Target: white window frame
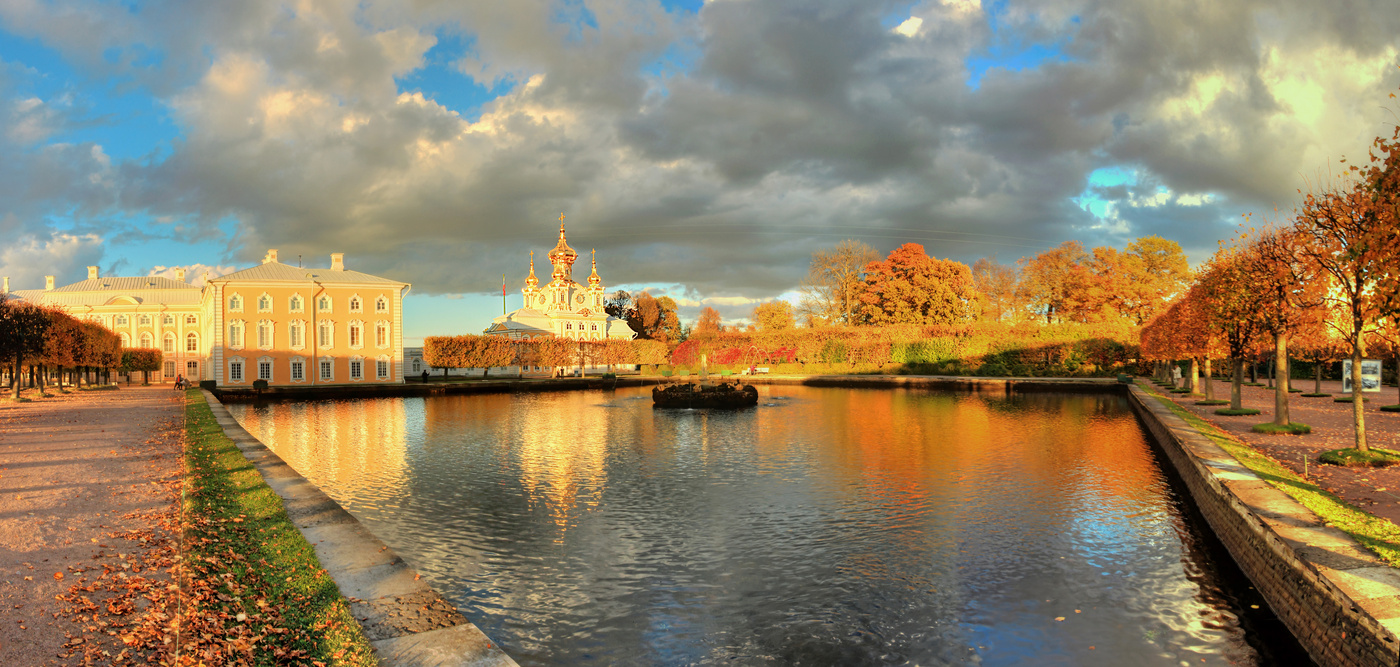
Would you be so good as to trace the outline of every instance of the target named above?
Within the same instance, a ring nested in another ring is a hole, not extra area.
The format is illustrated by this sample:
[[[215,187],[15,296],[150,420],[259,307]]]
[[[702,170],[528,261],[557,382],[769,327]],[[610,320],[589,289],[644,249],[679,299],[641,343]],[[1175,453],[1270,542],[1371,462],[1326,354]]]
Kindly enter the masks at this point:
[[[386,355],[381,355],[375,360],[376,366],[376,374],[375,376],[377,380],[387,380],[391,377],[392,368],[391,359]]]
[[[354,313],[363,313],[363,299],[357,294],[353,294],[350,298],[348,304],[349,312]]]
[[[148,314],[140,314],[138,317],[138,326],[152,326],[152,317]]]
[[[392,343],[392,337],[390,334],[390,325],[388,321],[382,320],[376,322],[375,331],[376,340],[375,347],[379,349],[386,349],[390,347]]]
[[[347,340],[348,346],[352,349],[362,349],[365,347],[364,332],[364,322],[360,320],[353,320],[348,323],[347,332]]]
[[[316,333],[317,335],[317,347],[321,349],[330,349],[334,347],[334,322],[329,320],[322,320],[318,325]],[[325,336],[321,335],[324,330]]]
[[[189,332],[185,337],[185,350],[188,354],[192,352],[197,353],[199,349],[198,336],[197,332]]]
[[[141,348],[148,349],[154,348],[154,340],[152,334],[149,332],[142,332],[139,339]]]
[[[348,370],[349,380],[353,382],[359,382],[364,380],[364,357],[354,356],[349,359]]]
[[[323,295],[317,299],[316,312],[321,313],[333,313],[333,299],[328,295]]]
[[[230,357],[228,363],[228,377],[230,383],[241,383],[245,381],[246,377],[244,366],[245,359],[241,357]]]
[[[389,302],[387,298],[383,296],[381,296],[376,299],[375,306],[375,313],[389,313]]]
[[[129,326],[129,319],[127,315],[116,315],[114,321],[114,326]]]
[[[239,293],[232,293],[228,299],[228,310],[231,312],[243,312],[243,299]]]
[[[305,300],[299,293],[295,293],[289,297],[289,312],[296,313],[304,312],[305,308]]]
[[[184,319],[184,323],[187,325],[197,325],[198,319],[196,315],[192,314],[187,314]]]
[[[290,349],[301,350],[306,347],[306,320],[294,320],[288,323],[288,341]]]
[[[131,347],[129,335],[125,332],[119,333],[120,345],[123,348],[129,348]]]
[[[274,371],[275,367],[274,360],[270,357],[264,356],[257,359],[256,366],[257,379],[261,380],[265,380],[271,383],[274,379]],[[263,369],[266,369],[266,377],[264,377]]]
[[[292,383],[304,383],[306,380],[306,365],[304,356],[292,357],[289,361],[289,378]]]
[[[176,362],[172,360],[165,360],[163,363],[163,377],[168,378],[173,378],[176,373]]]
[[[259,321],[257,325],[257,347],[262,350],[268,350],[273,349],[275,342],[275,327],[273,321],[264,319]]]
[[[320,358],[317,363],[317,372],[319,380],[323,382],[329,382],[334,381],[334,364],[333,359],[327,358]]]
[[[165,326],[173,326],[175,323],[175,319],[173,315],[166,313],[162,318],[162,324]]]
[[[166,332],[163,338],[163,342],[162,349],[164,353],[173,354],[176,352],[176,338],[174,333],[170,332]]]
[[[246,342],[246,323],[242,320],[232,320],[229,322],[228,341],[228,345],[229,349],[242,350]]]
[[[273,299],[268,293],[264,292],[257,298],[257,311],[260,313],[269,313],[273,311]]]
[[[199,371],[199,361],[195,360],[187,360],[185,364],[185,369],[186,379],[191,381],[198,379]],[[190,371],[191,367],[193,367],[194,371]]]
[[[422,368],[421,365],[421,359],[418,357],[413,357],[412,362],[413,373],[417,374],[421,373]]]

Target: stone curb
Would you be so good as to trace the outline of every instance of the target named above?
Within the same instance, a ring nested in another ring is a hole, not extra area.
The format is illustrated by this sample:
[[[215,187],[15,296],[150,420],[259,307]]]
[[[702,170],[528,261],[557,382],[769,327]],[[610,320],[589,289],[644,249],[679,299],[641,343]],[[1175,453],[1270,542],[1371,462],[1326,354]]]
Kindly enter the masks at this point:
[[[367,530],[357,520],[242,427],[208,390],[202,392],[220,426],[283,501],[289,518],[313,546],[318,559],[350,603],[351,610],[384,665],[392,667],[509,667],[517,664],[441,595],[421,581],[413,568]]]
[[[1130,402],[1158,446],[1171,461],[1191,493],[1194,502],[1232,556],[1273,610],[1319,665],[1395,665],[1400,662],[1400,571],[1381,561],[1349,535],[1331,525],[1243,465],[1151,395],[1135,385],[1130,386]]]

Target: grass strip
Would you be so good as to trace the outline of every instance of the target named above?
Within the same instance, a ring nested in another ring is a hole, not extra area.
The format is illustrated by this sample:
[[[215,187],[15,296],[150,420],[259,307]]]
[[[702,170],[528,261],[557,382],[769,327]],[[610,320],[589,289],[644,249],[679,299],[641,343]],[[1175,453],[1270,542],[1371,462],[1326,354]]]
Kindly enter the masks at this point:
[[[188,485],[184,529],[187,599],[181,639],[188,655],[208,656],[255,665],[289,664],[367,666],[379,663],[334,581],[320,565],[312,548],[288,517],[282,502],[216,421],[200,389],[187,390],[185,462]]]
[[[1321,453],[1318,458],[1321,462],[1333,465],[1360,467],[1383,467],[1400,463],[1400,453],[1378,448],[1372,448],[1367,452],[1362,452],[1355,448],[1342,448]]]
[[[1311,481],[1298,475],[1274,459],[1238,440],[1162,395],[1147,389],[1161,403],[1260,477],[1318,515],[1323,521],[1347,533],[1392,566],[1400,566],[1400,528],[1386,519],[1380,518],[1352,505]]]

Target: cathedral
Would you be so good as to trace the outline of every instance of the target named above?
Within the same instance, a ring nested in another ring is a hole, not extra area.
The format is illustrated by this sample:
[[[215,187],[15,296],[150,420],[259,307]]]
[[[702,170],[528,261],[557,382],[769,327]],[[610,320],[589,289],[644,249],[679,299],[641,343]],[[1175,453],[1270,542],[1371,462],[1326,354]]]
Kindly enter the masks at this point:
[[[523,289],[524,307],[495,318],[484,334],[520,338],[547,335],[583,340],[633,339],[636,334],[625,321],[608,315],[604,309],[605,289],[597,272],[596,250],[592,258],[592,271],[586,286],[572,279],[572,268],[579,255],[567,243],[562,214],[558,242],[547,256],[553,268],[550,282],[541,287],[535,273],[534,252],[530,252],[530,269]]]

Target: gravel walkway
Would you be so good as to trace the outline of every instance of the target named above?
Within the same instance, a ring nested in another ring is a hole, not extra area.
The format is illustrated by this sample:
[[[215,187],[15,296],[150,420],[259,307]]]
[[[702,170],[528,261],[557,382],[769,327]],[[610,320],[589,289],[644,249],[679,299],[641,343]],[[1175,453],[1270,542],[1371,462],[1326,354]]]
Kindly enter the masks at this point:
[[[83,620],[55,596],[71,593],[103,566],[116,577],[138,576],[169,579],[164,571],[142,571],[142,556],[158,542],[154,516],[175,509],[177,484],[181,469],[180,430],[183,424],[183,392],[156,386],[69,393],[25,403],[0,402],[0,665],[12,666],[74,663],[85,651],[120,650],[118,637],[108,635],[104,620],[90,614]],[[105,608],[108,601],[83,588],[79,593]]]
[[[1257,434],[1250,430],[1253,425],[1272,421],[1274,410],[1274,388],[1242,386],[1242,407],[1262,410],[1260,415],[1231,417],[1215,415],[1213,411],[1223,406],[1198,406],[1193,403],[1200,398],[1176,398],[1177,403],[1241,440],[1250,444],[1300,474],[1304,473],[1304,458],[1309,459],[1305,469],[1308,477],[1353,504],[1400,525],[1400,466],[1385,468],[1349,468],[1319,464],[1317,458],[1321,452],[1353,446],[1352,404],[1335,402],[1331,397],[1306,398],[1297,393],[1290,394],[1289,407],[1291,421],[1312,426],[1311,434],[1298,436]],[[1364,394],[1370,400],[1364,404],[1367,441],[1370,446],[1400,451],[1400,413],[1380,412],[1379,406],[1400,403],[1396,386],[1384,386],[1381,392]],[[1218,380],[1213,385],[1216,399],[1230,399],[1230,383]],[[1340,381],[1322,381],[1322,392],[1343,397]],[[1314,380],[1294,380],[1293,388],[1313,393]]]

